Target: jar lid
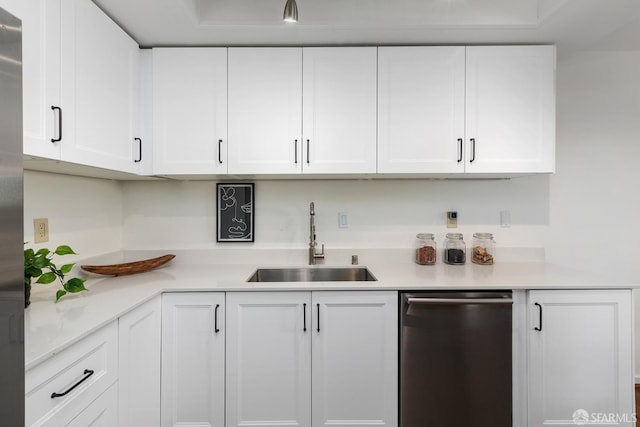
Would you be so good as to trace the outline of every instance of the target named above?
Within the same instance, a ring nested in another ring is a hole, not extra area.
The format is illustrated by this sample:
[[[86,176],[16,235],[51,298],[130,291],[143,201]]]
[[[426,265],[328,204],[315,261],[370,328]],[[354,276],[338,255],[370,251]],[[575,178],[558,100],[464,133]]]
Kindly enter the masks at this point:
[[[446,236],[447,239],[457,239],[462,240],[463,238],[463,234],[461,233],[447,233]]]
[[[421,239],[428,239],[426,240],[432,239],[434,238],[434,234],[430,233],[418,233],[416,236],[416,238]]]
[[[491,233],[482,232],[480,233],[474,233],[473,236],[474,238],[485,239],[493,239],[493,234]]]

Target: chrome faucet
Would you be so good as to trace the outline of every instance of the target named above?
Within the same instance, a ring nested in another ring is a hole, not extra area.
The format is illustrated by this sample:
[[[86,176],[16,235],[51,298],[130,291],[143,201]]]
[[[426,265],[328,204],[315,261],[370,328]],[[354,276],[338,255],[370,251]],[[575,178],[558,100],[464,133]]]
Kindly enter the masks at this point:
[[[315,214],[315,209],[314,202],[310,202],[310,232],[309,255],[309,265],[315,265],[317,259],[324,259],[325,256],[324,251],[324,244],[322,244],[320,252],[317,252],[317,246],[315,228],[314,220]]]

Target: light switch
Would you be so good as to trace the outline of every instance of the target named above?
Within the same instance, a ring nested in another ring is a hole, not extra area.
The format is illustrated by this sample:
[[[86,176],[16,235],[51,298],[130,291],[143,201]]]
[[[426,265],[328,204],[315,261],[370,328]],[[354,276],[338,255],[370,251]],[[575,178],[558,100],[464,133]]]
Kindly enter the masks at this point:
[[[348,228],[348,213],[346,212],[339,212],[338,219],[338,227],[341,228]]]
[[[511,220],[510,211],[508,210],[502,210],[504,211],[500,211],[500,226],[503,228],[509,228],[511,225]]]

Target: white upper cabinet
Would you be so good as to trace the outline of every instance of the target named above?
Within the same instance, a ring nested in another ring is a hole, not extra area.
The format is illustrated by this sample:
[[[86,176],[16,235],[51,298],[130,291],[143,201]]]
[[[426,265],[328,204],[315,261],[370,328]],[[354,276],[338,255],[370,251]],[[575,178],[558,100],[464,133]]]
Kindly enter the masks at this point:
[[[249,174],[300,173],[302,154],[301,150],[302,84],[302,48],[228,48],[228,140],[228,173],[233,174]]]
[[[376,107],[377,49],[373,47],[341,47],[337,48],[314,47],[303,49],[303,149],[304,156],[302,170],[306,173],[376,173]]]
[[[26,155],[60,160],[61,115],[60,92],[60,0],[29,0],[19,2],[20,13],[23,24],[23,119],[24,141],[23,151]]]
[[[92,2],[88,0],[63,0],[61,6],[61,90],[62,124],[61,157],[64,161],[124,172],[137,172],[141,167],[141,141],[136,139],[138,112],[139,47],[135,42]]]
[[[466,172],[479,173],[537,173],[554,172],[555,163],[555,46],[499,46],[477,47],[466,47]]]
[[[379,47],[378,114],[378,173],[465,173],[487,174],[549,173],[554,171],[555,157],[555,48],[551,46],[477,46],[467,47]]]
[[[465,46],[445,47],[417,47],[379,47],[378,55],[378,173],[449,173],[464,172],[463,144],[465,136],[464,124],[465,70]]]
[[[215,174],[227,174],[227,48],[154,48],[153,53],[153,174],[163,175]]]

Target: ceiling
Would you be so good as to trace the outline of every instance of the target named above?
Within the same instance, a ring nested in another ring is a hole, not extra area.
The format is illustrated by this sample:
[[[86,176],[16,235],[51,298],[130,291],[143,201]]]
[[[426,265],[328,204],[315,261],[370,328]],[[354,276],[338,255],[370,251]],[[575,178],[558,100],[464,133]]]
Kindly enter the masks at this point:
[[[309,45],[460,44],[555,43],[559,50],[589,49],[606,50],[640,50],[640,0],[297,0],[300,21],[292,24],[281,21],[285,0],[92,0],[118,23],[143,47],[163,46]]]

